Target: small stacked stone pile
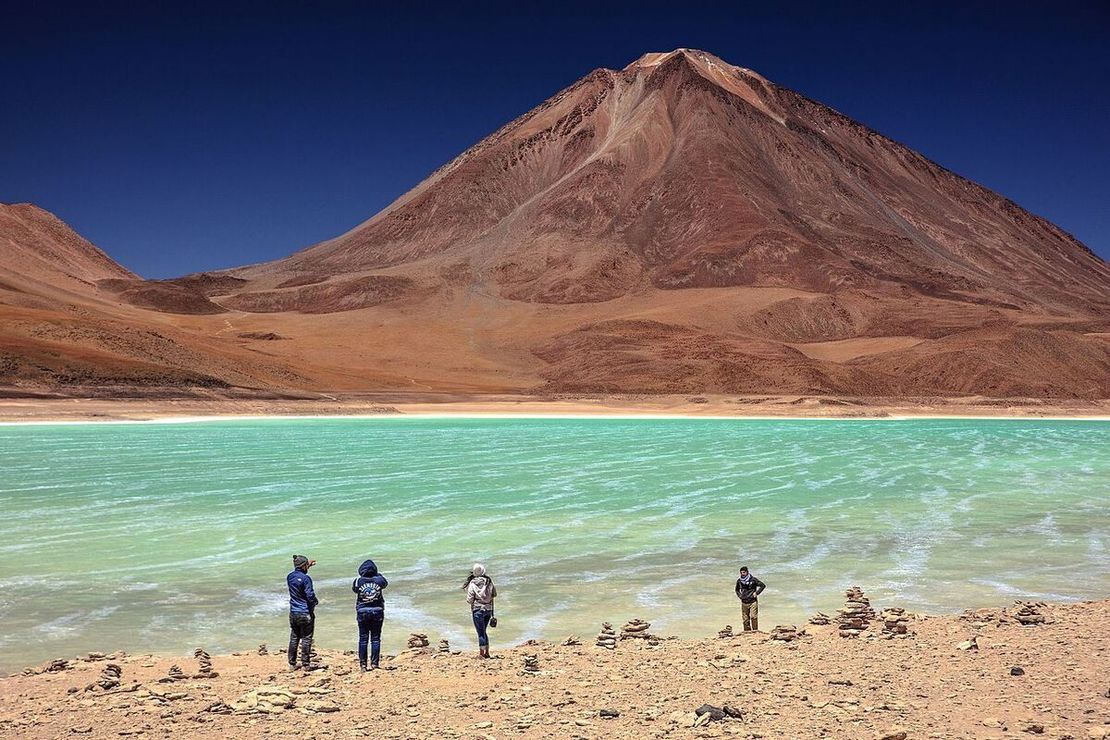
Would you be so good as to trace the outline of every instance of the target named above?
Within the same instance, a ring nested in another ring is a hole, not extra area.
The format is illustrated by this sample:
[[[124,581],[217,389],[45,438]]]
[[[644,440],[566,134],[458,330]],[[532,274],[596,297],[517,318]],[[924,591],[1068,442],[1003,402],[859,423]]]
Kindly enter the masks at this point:
[[[268,646],[264,643],[259,645],[257,654],[261,656],[265,656],[269,655]]]
[[[70,661],[63,659],[54,659],[45,667],[44,672],[58,672],[68,670],[70,667]]]
[[[187,677],[182,670],[177,664],[174,664],[169,668],[167,676],[158,680],[161,682],[168,682],[182,680],[186,679]]]
[[[651,637],[648,631],[651,626],[649,622],[637,618],[629,621],[622,625],[620,639],[646,639]]]
[[[449,641],[446,639],[441,639],[438,644],[438,649],[437,647],[439,653],[449,653],[450,651]]]
[[[528,654],[523,657],[523,663],[522,674],[531,675],[535,675],[540,673],[538,656],[535,654]]]
[[[912,635],[909,629],[910,615],[906,613],[905,609],[898,607],[892,607],[883,610],[880,614],[880,618],[883,622],[882,634],[889,638],[906,638]]]
[[[600,647],[612,650],[616,647],[617,636],[612,624],[608,622],[603,622],[600,632],[596,639],[596,645]]]
[[[1011,615],[1023,626],[1031,626],[1046,623],[1046,617],[1040,613],[1040,609],[1047,605],[1043,602],[1034,602],[1016,601],[1014,610]]]
[[[121,665],[113,663],[108,663],[103,669],[96,681],[89,688],[97,687],[102,690],[111,690],[119,687],[122,673]]]
[[[722,639],[726,639],[730,638],[734,636],[733,631],[732,625],[728,624],[730,625],[725,625],[725,627],[718,631],[718,638]]]
[[[203,678],[216,678],[219,674],[213,671],[211,657],[203,648],[199,647],[194,650],[194,657],[198,660],[199,666],[196,677]]]
[[[808,622],[813,625],[827,625],[831,623],[831,619],[830,616],[822,612],[818,612],[809,618]]]
[[[411,633],[407,643],[408,648],[413,649],[425,648],[430,645],[427,635],[422,633]]]
[[[563,646],[577,646],[581,645],[580,638],[576,635],[571,634],[562,643]]]
[[[867,598],[860,587],[854,586],[845,591],[846,603],[844,608],[838,610],[839,633],[840,637],[858,637],[861,632],[867,629],[871,619],[875,618],[875,613]]]
[[[772,640],[791,642],[797,639],[804,634],[804,630],[800,633],[794,625],[778,625],[771,630],[770,636]]]

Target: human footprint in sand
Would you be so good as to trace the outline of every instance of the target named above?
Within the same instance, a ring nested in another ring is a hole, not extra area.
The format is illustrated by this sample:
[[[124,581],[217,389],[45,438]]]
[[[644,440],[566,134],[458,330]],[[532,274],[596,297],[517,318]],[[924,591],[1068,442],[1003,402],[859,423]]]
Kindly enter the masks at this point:
[[[319,602],[314,592],[313,583],[308,571],[316,562],[303,555],[293,555],[293,570],[286,576],[289,593],[289,619],[291,631],[288,649],[288,659],[290,670],[295,670],[297,665],[298,645],[303,666],[306,671],[310,669],[310,660],[315,621],[314,609]]]
[[[494,610],[494,600],[497,595],[497,590],[492,580],[488,575],[484,566],[476,563],[466,580],[464,587],[467,601],[471,609],[473,622],[477,633],[479,645],[479,658],[490,658],[487,628],[497,626]]]
[[[735,593],[742,603],[742,611],[743,631],[749,631],[758,630],[758,595],[762,593],[766,587],[763,582],[750,573],[747,565],[740,568],[740,574],[735,585]]]
[[[384,619],[385,603],[383,591],[388,585],[386,578],[378,572],[377,566],[372,559],[366,559],[358,569],[359,576],[352,582],[352,590],[356,595],[356,615],[359,632],[358,653],[362,671],[368,670],[367,659],[367,646],[369,641],[370,647],[369,669],[379,669],[381,635]]]

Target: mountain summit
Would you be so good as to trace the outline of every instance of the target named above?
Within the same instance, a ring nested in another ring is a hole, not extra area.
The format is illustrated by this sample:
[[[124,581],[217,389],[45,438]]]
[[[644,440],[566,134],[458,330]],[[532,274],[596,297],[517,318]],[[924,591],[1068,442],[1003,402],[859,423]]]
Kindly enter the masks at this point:
[[[652,288],[773,286],[820,292],[851,289],[900,292],[1048,312],[1073,311],[1101,313],[1108,308],[1108,266],[1069,235],[1004,198],[963,178],[836,112],[704,51],[680,49],[666,53],[648,53],[620,71],[599,69],[475,145],[371,219],[348,233],[276,263],[244,271],[242,275],[290,274],[325,277],[369,270],[399,270],[427,276],[449,272],[504,298],[541,303],[601,302]]]
[[[278,335],[258,352],[293,363],[300,384],[319,389],[404,389],[411,390],[885,395],[1110,396],[1110,266],[1055,225],[837,112],[706,52],[686,48],[644,55],[621,70],[599,69],[483,139],[355,229],[278,261],[151,285],[115,280],[100,282],[122,302],[164,312],[191,313],[188,328],[218,338]]]

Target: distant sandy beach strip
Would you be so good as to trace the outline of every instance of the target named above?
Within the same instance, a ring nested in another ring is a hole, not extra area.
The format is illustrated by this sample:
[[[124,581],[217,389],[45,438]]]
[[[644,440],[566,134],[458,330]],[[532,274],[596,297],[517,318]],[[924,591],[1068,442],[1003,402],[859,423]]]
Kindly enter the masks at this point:
[[[483,419],[525,418],[702,419],[802,419],[823,420],[872,419],[901,420],[923,418],[980,419],[1110,420],[1110,400],[1004,399],[969,398],[951,399],[872,399],[827,397],[611,396],[560,398],[498,395],[482,396],[385,393],[288,399],[196,397],[160,398],[38,398],[0,397],[0,423],[121,422],[169,422],[184,423],[215,420],[279,418],[460,418]]]

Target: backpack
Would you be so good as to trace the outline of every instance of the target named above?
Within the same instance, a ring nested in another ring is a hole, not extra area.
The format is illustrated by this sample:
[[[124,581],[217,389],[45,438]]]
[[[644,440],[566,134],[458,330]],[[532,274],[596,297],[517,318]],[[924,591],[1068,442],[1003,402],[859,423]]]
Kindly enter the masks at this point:
[[[384,600],[381,586],[376,582],[368,579],[365,583],[357,587],[356,594],[356,609],[380,608],[384,606]]]

